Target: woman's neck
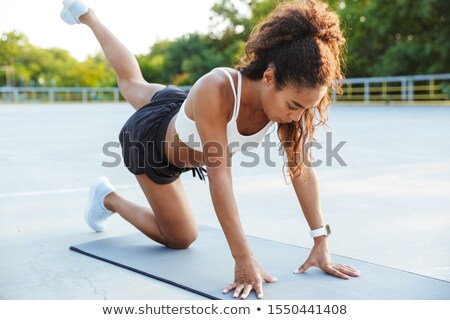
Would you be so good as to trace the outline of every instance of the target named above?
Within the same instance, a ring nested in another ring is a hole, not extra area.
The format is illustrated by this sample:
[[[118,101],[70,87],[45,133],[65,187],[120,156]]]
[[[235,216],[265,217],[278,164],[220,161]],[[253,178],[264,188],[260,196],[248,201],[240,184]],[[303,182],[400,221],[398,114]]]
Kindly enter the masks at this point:
[[[262,106],[261,99],[261,80],[253,80],[243,75],[242,80],[241,104],[240,108],[244,107],[244,110],[250,114],[255,115],[265,114]]]

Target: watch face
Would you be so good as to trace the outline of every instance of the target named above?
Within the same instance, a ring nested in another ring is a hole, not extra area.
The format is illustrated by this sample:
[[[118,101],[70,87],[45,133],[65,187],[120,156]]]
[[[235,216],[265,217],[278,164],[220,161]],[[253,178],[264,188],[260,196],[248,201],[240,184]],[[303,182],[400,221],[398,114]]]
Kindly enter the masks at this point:
[[[324,227],[326,228],[327,236],[331,234],[331,229],[329,225],[328,224]]]

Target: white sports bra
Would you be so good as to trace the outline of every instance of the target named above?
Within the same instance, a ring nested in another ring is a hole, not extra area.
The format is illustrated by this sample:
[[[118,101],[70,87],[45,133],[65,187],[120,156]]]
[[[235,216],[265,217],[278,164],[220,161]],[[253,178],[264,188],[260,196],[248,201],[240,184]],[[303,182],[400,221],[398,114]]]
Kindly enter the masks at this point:
[[[240,72],[237,72],[238,76],[238,84],[237,93],[236,91],[233,79],[231,75],[227,70],[221,68],[217,68],[226,74],[229,79],[235,98],[235,102],[233,115],[227,126],[228,149],[231,153],[256,148],[263,139],[269,129],[275,122],[271,121],[260,131],[252,135],[241,135],[238,130],[236,121],[239,113],[241,95],[242,79]],[[202,152],[203,150],[200,137],[195,123],[192,119],[188,118],[185,112],[185,99],[178,113],[175,123],[175,129],[179,136],[180,140],[184,142],[189,147],[195,150]]]

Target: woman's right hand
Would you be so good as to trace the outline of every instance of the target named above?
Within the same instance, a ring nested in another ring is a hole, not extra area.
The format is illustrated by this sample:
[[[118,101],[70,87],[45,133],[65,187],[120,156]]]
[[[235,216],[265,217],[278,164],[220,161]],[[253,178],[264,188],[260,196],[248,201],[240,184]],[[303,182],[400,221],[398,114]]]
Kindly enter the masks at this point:
[[[259,299],[263,298],[263,291],[262,280],[268,283],[276,282],[277,279],[268,275],[259,264],[252,256],[247,258],[237,259],[235,261],[235,279],[233,283],[229,285],[223,290],[224,295],[234,289],[235,289],[233,296],[233,298],[238,298],[240,294],[242,299],[246,299],[253,289],[254,289],[258,298]]]

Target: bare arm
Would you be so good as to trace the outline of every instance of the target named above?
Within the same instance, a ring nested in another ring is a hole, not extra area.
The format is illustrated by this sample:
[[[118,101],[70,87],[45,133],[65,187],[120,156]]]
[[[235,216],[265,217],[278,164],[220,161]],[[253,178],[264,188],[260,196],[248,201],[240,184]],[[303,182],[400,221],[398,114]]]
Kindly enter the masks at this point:
[[[292,183],[306,220],[311,230],[317,229],[324,225],[324,216],[320,205],[318,181],[314,168],[306,167],[305,170],[305,181],[300,177],[291,178]],[[354,268],[348,265],[336,264],[332,263],[328,242],[328,238],[325,236],[322,236],[314,238],[314,245],[308,258],[304,264],[298,269],[297,273],[302,273],[312,266],[320,268],[324,271],[337,277],[344,279],[349,279],[349,276],[358,276],[359,272]]]
[[[201,88],[197,88],[192,98],[195,106],[194,112],[194,116],[197,128],[202,141],[203,149],[203,159],[208,171],[208,175],[209,187],[215,211],[229,244],[231,252],[234,258],[245,257],[249,257],[252,255],[250,247],[248,246],[240,220],[237,206],[233,192],[232,184],[231,165],[231,156],[227,149],[228,142],[227,141],[226,129],[228,120],[228,112],[221,103],[222,98],[218,89],[220,85],[219,79],[215,79],[211,76],[207,76],[207,79],[200,80],[198,84]]]
[[[291,178],[292,183],[296,194],[301,206],[303,212],[309,226],[311,230],[319,228],[324,224],[324,219],[322,210],[320,204],[318,183],[317,176],[315,169],[309,167],[305,167],[305,181],[303,181],[302,177],[297,177]]]
[[[252,289],[257,292],[258,297],[262,297],[262,278],[268,282],[273,282],[272,278],[268,276],[255,260],[250,247],[245,237],[233,191],[231,171],[231,155],[228,151],[227,126],[229,111],[226,107],[228,101],[224,97],[220,89],[221,79],[213,75],[209,75],[199,81],[198,86],[192,96],[194,106],[194,116],[203,147],[203,157],[208,173],[209,186],[214,208],[230,248],[232,256],[235,260],[235,282],[225,289],[224,294],[236,288],[234,296],[238,296],[242,293],[241,298],[246,298]]]

